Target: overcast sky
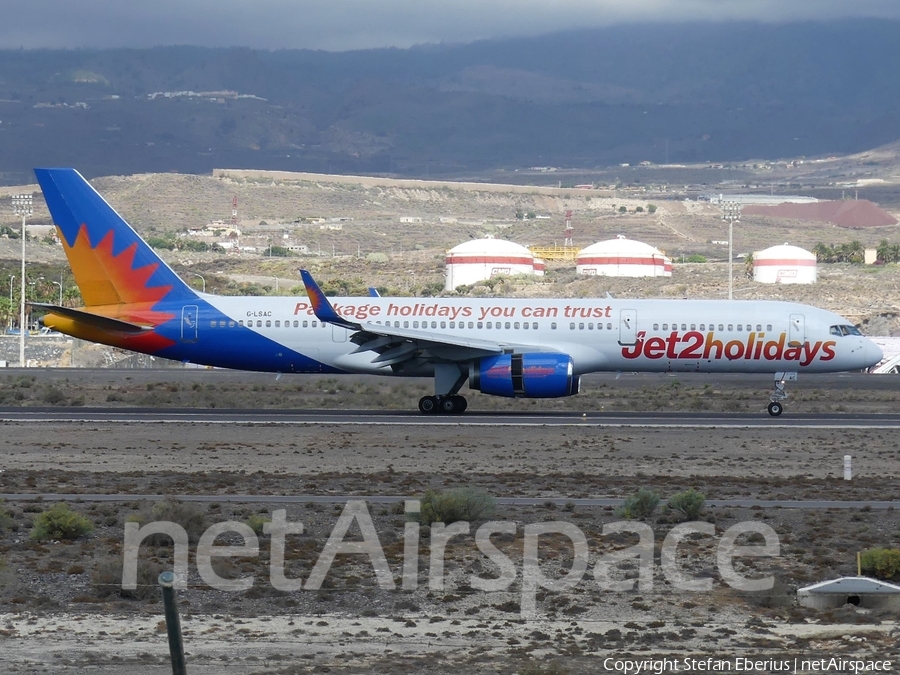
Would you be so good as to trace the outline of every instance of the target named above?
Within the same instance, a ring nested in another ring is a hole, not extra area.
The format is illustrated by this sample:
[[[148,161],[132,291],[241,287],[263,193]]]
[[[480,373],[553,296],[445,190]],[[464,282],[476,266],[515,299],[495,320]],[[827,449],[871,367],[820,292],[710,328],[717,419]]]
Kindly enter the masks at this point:
[[[146,47],[159,45],[242,46],[267,49],[294,48],[341,50],[447,42],[465,42],[492,37],[533,35],[565,29],[603,26],[623,22],[641,21],[742,20],[779,21],[865,17],[900,18],[900,0],[4,0],[0,9],[0,48]]]

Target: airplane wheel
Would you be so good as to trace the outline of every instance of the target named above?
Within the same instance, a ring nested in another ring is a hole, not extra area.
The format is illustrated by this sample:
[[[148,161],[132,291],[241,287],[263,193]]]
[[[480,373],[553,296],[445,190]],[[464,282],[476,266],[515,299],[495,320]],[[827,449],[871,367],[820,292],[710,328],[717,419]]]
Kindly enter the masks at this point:
[[[448,414],[454,414],[461,411],[457,396],[448,396],[440,399],[439,405],[442,412]]]
[[[776,417],[781,415],[783,411],[783,407],[781,403],[772,401],[768,404],[767,408],[768,412],[771,416]]]
[[[457,396],[458,404],[459,404],[459,408],[458,412],[461,413],[465,412],[467,408],[467,399],[462,396]]]
[[[426,414],[434,414],[437,410],[438,402],[436,397],[432,396],[423,396],[418,403],[418,407],[421,413]]]

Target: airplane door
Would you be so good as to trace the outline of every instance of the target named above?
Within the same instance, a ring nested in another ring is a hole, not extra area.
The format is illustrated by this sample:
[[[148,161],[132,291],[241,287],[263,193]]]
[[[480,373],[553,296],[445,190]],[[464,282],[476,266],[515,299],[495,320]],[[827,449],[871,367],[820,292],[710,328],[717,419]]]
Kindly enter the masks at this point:
[[[348,330],[340,326],[332,325],[332,334],[333,342],[338,343],[342,343],[347,342]]]
[[[804,344],[806,340],[805,321],[805,316],[802,314],[791,314],[790,317],[788,341],[790,346],[798,346]]]
[[[619,335],[619,345],[634,345],[637,341],[636,316],[636,310],[628,309],[620,310]]]
[[[184,342],[194,342],[198,340],[198,331],[199,317],[198,306],[194,305],[185,305],[182,310],[181,331],[181,340]]]

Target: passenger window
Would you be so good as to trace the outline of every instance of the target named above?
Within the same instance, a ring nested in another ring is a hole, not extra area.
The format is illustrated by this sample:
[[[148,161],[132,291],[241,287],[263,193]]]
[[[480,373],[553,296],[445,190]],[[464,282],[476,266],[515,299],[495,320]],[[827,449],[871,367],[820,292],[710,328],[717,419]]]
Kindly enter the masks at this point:
[[[450,329],[454,329],[455,327],[455,323],[454,321],[450,321],[449,323],[449,327]]]
[[[492,322],[488,321],[490,322],[486,322],[486,328],[488,329],[492,329]]]
[[[587,325],[588,330],[593,330],[594,324],[591,322],[590,321]]]
[[[437,323],[436,321],[432,321],[431,323],[431,327],[432,329],[436,329],[437,327]]]
[[[532,328],[533,330],[537,330],[538,328],[538,323],[536,322],[532,322]]]
[[[211,328],[215,328],[216,326],[216,322],[215,320],[211,320],[210,325]]]
[[[263,327],[262,326],[262,320],[257,320],[256,325],[259,328]]]
[[[766,329],[769,333],[770,332],[774,329],[773,328],[771,324],[767,324]]]
[[[584,330],[585,326],[584,323],[579,323],[578,326],[579,330]]]
[[[762,330],[762,325],[758,324],[757,323],[756,330],[757,332],[761,332]]]
[[[446,327],[446,323],[445,321],[441,321],[440,323],[440,327],[441,329],[445,329]]]
[[[574,330],[576,326],[577,325],[573,322],[571,323],[570,324],[570,330]]]
[[[719,324],[718,327],[719,332],[724,331],[724,326],[723,324]]]
[[[275,323],[275,327],[281,327],[280,324],[280,320],[276,320]]]
[[[515,322],[514,325],[514,329],[518,330],[519,328],[519,322]]]
[[[655,331],[659,330],[659,324],[655,323],[653,325],[653,330]]]
[[[662,329],[663,331],[667,331],[668,329],[668,325],[669,324],[666,323],[662,324]]]
[[[511,322],[505,322],[505,327],[508,331],[509,330],[511,326],[510,323]]]
[[[551,328],[552,330],[556,330],[557,328],[557,324],[556,322],[552,322],[551,324]]]
[[[294,320],[293,322],[293,326],[294,328],[298,328],[299,326],[299,322],[298,320]]]
[[[729,332],[733,331],[733,324],[728,324],[727,329]]]
[[[408,321],[404,321],[403,323],[403,327],[406,328],[410,327],[409,326],[409,322]]]
[[[413,328],[417,328],[419,327],[419,323],[418,321],[414,321],[413,324]]]
[[[307,320],[303,320],[302,325],[303,328],[307,328],[308,326],[308,322]]]
[[[265,324],[267,328],[268,327],[271,327],[271,320],[266,320]]]
[[[317,328],[317,321],[315,320],[314,319],[311,323],[311,327],[315,328],[316,326]]]
[[[686,331],[687,329],[687,325],[685,324],[681,324],[681,329],[682,331]]]
[[[700,324],[699,326],[699,330],[702,331],[706,330],[705,329],[705,324]]]
[[[607,323],[607,330],[612,330],[612,325],[611,323]]]
[[[480,322],[480,320],[477,324],[477,328],[480,329],[484,328],[483,327],[483,322]]]
[[[696,330],[695,324],[691,324],[690,327],[691,331]]]
[[[530,327],[529,326],[528,322],[523,322],[523,329],[527,329],[526,330]]]
[[[468,322],[468,328],[471,329],[475,326],[474,325],[472,321]]]
[[[244,326],[244,322],[243,320],[239,320],[238,323],[239,326]]]
[[[740,332],[744,329],[743,328],[742,324],[738,324],[737,327],[737,331]]]

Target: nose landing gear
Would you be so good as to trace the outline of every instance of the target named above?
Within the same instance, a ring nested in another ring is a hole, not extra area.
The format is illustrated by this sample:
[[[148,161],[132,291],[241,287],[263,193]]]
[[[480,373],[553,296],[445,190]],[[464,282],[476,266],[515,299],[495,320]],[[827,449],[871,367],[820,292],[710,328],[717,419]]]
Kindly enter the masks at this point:
[[[774,389],[770,397],[770,402],[767,407],[767,411],[771,416],[776,417],[781,415],[783,411],[783,401],[787,399],[788,395],[785,389],[785,381],[797,381],[797,372],[775,372]]]

